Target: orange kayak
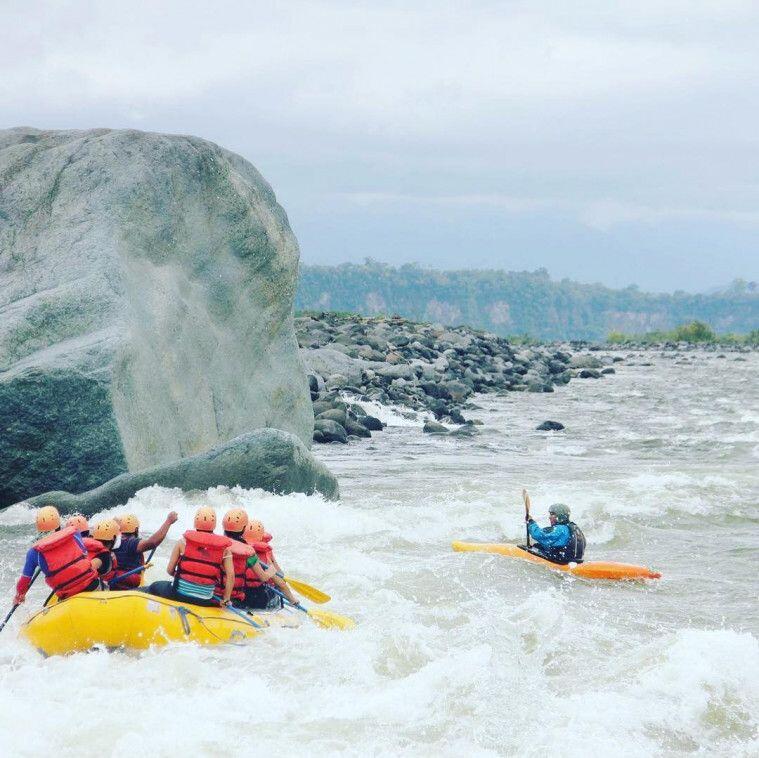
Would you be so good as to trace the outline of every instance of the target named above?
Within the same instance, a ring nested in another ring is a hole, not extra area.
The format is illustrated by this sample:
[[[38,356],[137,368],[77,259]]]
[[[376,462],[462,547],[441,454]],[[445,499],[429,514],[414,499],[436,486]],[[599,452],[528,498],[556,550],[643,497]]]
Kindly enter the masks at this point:
[[[480,552],[503,555],[509,557],[516,558],[539,564],[552,570],[566,573],[587,579],[626,580],[657,579],[661,578],[661,573],[653,571],[646,567],[609,561],[595,561],[579,563],[557,564],[527,551],[514,544],[500,543],[472,543],[453,541],[452,546],[453,550],[459,552]]]

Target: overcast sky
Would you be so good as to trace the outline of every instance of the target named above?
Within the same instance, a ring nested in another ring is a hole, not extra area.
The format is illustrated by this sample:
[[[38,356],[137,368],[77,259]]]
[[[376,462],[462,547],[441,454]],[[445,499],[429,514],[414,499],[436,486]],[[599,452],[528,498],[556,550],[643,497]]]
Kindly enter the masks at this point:
[[[440,267],[547,268],[554,277],[657,290],[706,290],[739,277],[759,280],[759,2],[732,0],[572,0],[509,2],[297,2],[160,2],[49,2],[0,0],[0,127],[26,125],[47,128],[124,127],[195,134],[219,143],[249,158],[271,182],[298,236],[304,262],[332,263],[373,257],[391,263],[415,262]]]

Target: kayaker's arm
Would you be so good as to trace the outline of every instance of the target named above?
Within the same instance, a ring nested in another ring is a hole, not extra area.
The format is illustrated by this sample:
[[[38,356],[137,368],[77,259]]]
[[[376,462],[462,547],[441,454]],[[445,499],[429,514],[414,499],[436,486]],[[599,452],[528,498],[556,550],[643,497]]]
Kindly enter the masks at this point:
[[[175,511],[171,511],[160,528],[149,537],[139,541],[137,547],[137,552],[142,553],[157,548],[165,539],[172,524],[178,520],[178,516]]]
[[[222,605],[227,605],[230,601],[234,583],[234,568],[232,554],[228,548],[223,555],[222,565],[224,573],[224,588],[222,600]]]
[[[563,547],[567,545],[571,537],[569,529],[564,525],[550,526],[544,529],[540,528],[534,520],[530,519],[528,522],[528,531],[530,536],[540,545],[546,547]]]
[[[184,540],[180,540],[175,545],[170,556],[167,566],[167,572],[170,576],[174,576],[177,564],[184,548]]]

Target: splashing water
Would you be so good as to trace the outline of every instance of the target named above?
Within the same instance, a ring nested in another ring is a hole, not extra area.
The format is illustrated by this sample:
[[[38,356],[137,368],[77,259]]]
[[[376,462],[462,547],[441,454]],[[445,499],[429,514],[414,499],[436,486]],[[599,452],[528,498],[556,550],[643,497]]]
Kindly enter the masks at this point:
[[[621,367],[614,378],[576,382],[550,395],[518,394],[479,397],[482,433],[471,440],[428,436],[406,417],[386,412],[391,427],[367,441],[315,449],[341,479],[342,502],[223,488],[192,494],[152,487],[139,493],[127,506],[143,521],[143,534],[158,526],[169,509],[176,509],[185,528],[201,502],[221,510],[240,505],[266,524],[286,571],[331,593],[334,610],[355,617],[358,629],[340,633],[306,625],[297,630],[275,629],[246,647],[204,648],[180,644],[141,654],[95,652],[45,660],[14,634],[46,593],[37,585],[0,638],[0,755],[35,755],[54,746],[58,755],[170,756],[183,752],[204,755],[523,755],[756,755],[759,668],[757,554],[759,426],[758,355],[740,363],[698,354],[694,365],[683,366],[659,356],[652,367]],[[661,582],[646,584],[583,581],[498,556],[452,553],[451,539],[521,541],[524,533],[521,487],[531,490],[534,515],[542,520],[551,501],[567,502],[588,537],[588,557],[649,565],[665,573]],[[9,604],[24,552],[33,538],[30,510],[20,505],[0,513],[0,591]],[[566,424],[564,433],[538,433],[533,427],[548,417]],[[157,552],[151,578],[162,578],[171,538]]]

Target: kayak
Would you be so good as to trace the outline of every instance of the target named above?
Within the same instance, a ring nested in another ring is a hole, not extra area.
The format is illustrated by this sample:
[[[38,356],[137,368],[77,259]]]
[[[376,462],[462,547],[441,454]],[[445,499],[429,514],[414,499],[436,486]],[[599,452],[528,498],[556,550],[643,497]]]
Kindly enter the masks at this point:
[[[661,574],[646,567],[630,564],[606,561],[594,561],[578,563],[558,564],[527,551],[517,545],[504,543],[470,543],[458,541],[453,541],[452,546],[453,550],[459,552],[480,552],[503,555],[509,557],[516,558],[539,564],[552,570],[566,573],[587,579],[626,580],[659,579]]]
[[[46,656],[86,651],[98,645],[113,649],[120,648],[142,650],[175,642],[193,642],[204,645],[243,644],[262,633],[269,626],[297,627],[301,620],[288,610],[256,611],[242,617],[224,608],[198,606],[167,599],[132,590],[104,592],[83,592],[63,601],[49,605],[36,613],[23,626],[19,634]]]

